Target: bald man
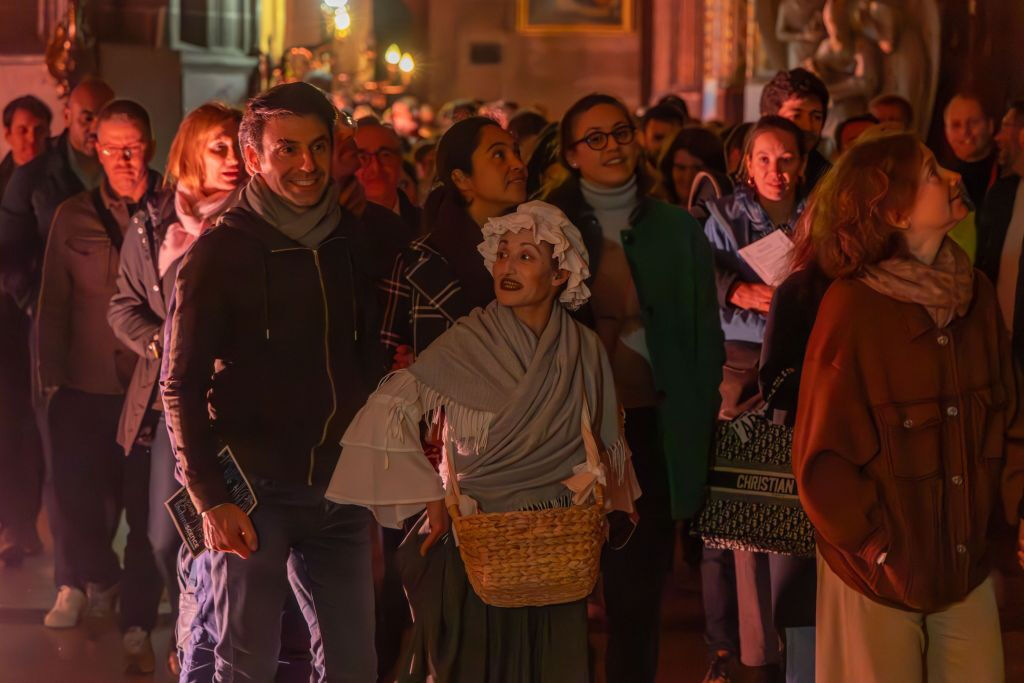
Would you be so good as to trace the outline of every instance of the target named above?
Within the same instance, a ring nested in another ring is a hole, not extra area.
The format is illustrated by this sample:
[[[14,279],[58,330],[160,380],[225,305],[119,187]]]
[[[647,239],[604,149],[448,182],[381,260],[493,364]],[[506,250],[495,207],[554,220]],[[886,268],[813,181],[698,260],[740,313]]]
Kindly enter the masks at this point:
[[[402,168],[402,151],[400,139],[394,129],[383,125],[374,119],[362,119],[358,123],[354,138],[356,145],[360,164],[355,174],[363,188],[368,201],[390,210],[401,217],[413,238],[419,233],[420,223],[420,210],[397,188]]]
[[[944,130],[946,139],[953,156],[945,165],[950,169],[960,174],[971,201],[977,210],[981,210],[988,190],[998,178],[998,151],[994,143],[995,120],[985,109],[980,99],[974,94],[961,93],[951,98],[944,111]]]
[[[54,212],[59,204],[73,195],[96,188],[102,178],[102,171],[96,158],[96,116],[105,104],[114,98],[112,87],[97,79],[87,79],[73,89],[64,110],[65,131],[47,151],[15,170],[0,200],[0,288],[15,298],[19,306],[29,311],[36,305],[42,256]]]

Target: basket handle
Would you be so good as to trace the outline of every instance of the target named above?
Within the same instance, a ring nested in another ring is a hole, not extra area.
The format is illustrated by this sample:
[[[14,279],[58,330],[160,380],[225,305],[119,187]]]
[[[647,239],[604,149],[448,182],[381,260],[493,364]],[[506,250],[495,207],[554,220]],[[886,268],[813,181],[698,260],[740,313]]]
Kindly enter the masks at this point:
[[[591,416],[588,400],[584,389],[581,414],[581,425],[582,437],[586,454],[586,460],[589,466],[593,469],[601,467],[601,461],[596,440],[593,434],[592,427]],[[596,502],[603,507],[604,503],[603,486],[599,483],[595,483],[594,488],[594,493]]]
[[[451,518],[460,518],[461,514],[458,501],[461,496],[461,489],[459,485],[454,461],[456,456],[446,439],[444,439],[443,454],[443,459],[445,463],[448,475],[448,490],[445,497],[446,504]],[[444,424],[440,425],[442,438],[446,430]],[[441,420],[445,419],[442,411]]]

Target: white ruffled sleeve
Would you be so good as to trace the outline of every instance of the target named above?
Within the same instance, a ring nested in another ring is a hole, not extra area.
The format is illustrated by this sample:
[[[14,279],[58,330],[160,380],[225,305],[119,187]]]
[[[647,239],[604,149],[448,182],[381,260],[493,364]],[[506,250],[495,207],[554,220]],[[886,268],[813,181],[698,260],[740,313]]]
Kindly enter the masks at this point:
[[[368,507],[382,526],[400,528],[402,521],[424,509],[426,503],[444,498],[441,478],[423,453],[419,425],[423,413],[414,376],[403,370],[395,373],[386,379],[355,417],[342,438],[342,451],[325,495],[332,502]]]

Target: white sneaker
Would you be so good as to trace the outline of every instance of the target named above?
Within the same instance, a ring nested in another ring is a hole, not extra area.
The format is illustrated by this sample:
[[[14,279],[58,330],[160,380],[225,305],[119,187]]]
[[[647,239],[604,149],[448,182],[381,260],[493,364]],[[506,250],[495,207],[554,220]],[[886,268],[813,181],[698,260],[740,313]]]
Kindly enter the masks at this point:
[[[125,672],[131,674],[152,674],[155,670],[155,655],[149,633],[139,627],[130,627],[123,635],[122,643],[123,647]]]
[[[51,628],[72,628],[77,625],[86,607],[87,601],[85,593],[79,589],[70,586],[62,585],[59,589],[54,605],[44,618],[44,626]]]
[[[103,589],[98,583],[88,583],[86,589],[88,600],[88,606],[86,614],[89,618],[96,619],[101,619],[109,617],[113,615],[115,610],[115,605],[119,591],[119,585],[116,583],[110,587]]]

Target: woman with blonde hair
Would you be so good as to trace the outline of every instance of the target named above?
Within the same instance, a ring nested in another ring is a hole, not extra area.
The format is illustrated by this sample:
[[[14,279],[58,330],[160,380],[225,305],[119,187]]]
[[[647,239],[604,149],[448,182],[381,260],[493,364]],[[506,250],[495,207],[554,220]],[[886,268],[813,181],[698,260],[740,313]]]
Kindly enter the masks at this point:
[[[246,178],[237,141],[241,113],[220,103],[207,103],[192,111],[181,124],[170,148],[163,192],[157,194],[149,206],[137,213],[121,247],[117,291],[110,301],[107,318],[116,336],[139,356],[127,393],[118,430],[118,441],[126,453],[139,446],[150,447],[150,473],[148,534],[162,583],[155,582],[144,591],[150,595],[154,614],[165,586],[168,592],[173,613],[177,614],[179,590],[178,574],[180,538],[163,504],[179,486],[175,478],[175,460],[160,405],[158,382],[162,353],[163,331],[180,259],[201,233],[211,228],[226,210],[234,205]],[[152,671],[153,651],[147,635],[141,641],[138,669]],[[169,667],[176,669],[176,647],[172,647]]]

